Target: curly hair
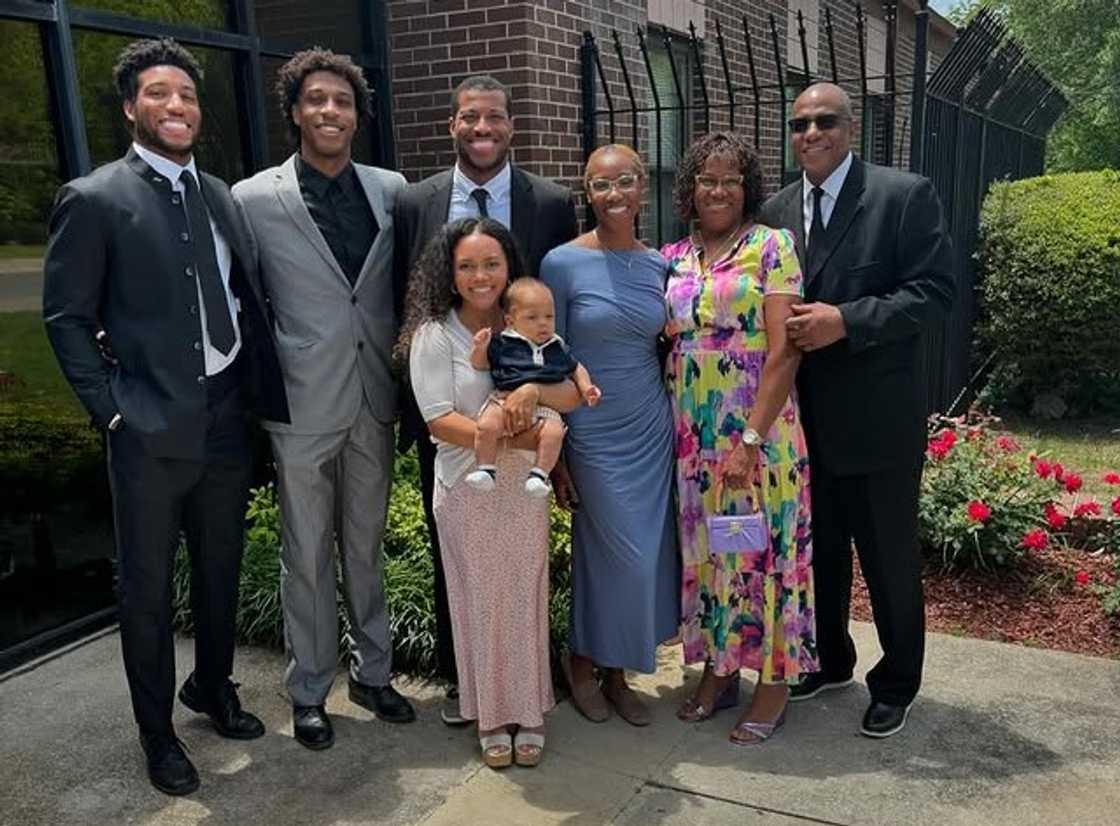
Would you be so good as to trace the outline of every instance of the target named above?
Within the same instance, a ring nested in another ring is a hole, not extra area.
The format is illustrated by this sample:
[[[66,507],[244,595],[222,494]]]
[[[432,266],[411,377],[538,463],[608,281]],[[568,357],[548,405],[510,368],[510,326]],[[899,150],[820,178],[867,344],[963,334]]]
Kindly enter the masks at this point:
[[[176,41],[170,38],[136,40],[130,43],[120,52],[112,71],[113,83],[122,100],[134,102],[139,90],[138,76],[144,71],[155,66],[173,66],[185,72],[197,86],[201,84],[204,76],[203,70],[193,54]]]
[[[292,143],[298,148],[300,141],[300,129],[293,119],[291,112],[299,99],[303,83],[307,76],[318,71],[331,72],[349,83],[353,91],[360,125],[372,115],[372,92],[361,70],[348,55],[337,54],[320,46],[295,53],[278,71],[274,88]]]
[[[735,159],[743,176],[744,198],[742,216],[744,220],[752,220],[763,202],[763,183],[761,163],[755,150],[744,136],[731,131],[718,131],[703,136],[692,142],[685,152],[677,171],[673,187],[673,202],[676,213],[683,222],[690,223],[697,215],[694,200],[695,176],[700,173],[708,159],[715,154]]]
[[[464,237],[474,234],[485,235],[495,239],[501,247],[507,262],[508,284],[526,275],[523,260],[511,233],[504,225],[490,218],[466,217],[444,225],[428,243],[409,275],[409,284],[405,300],[404,322],[393,350],[393,365],[398,372],[407,376],[410,345],[414,333],[426,322],[443,320],[451,310],[461,305],[462,299],[454,290],[455,267],[454,263],[455,249]]]

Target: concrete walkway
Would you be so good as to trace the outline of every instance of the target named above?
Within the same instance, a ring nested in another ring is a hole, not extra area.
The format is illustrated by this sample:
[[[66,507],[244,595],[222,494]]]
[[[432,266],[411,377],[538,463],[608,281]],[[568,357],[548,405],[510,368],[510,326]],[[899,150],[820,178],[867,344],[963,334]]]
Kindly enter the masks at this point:
[[[855,733],[868,697],[862,685],[795,706],[784,729],[764,747],[736,748],[725,740],[736,714],[727,711],[696,727],[677,722],[673,712],[699,674],[678,667],[679,649],[664,649],[658,674],[636,680],[655,704],[655,723],[646,730],[632,729],[616,717],[602,726],[585,722],[566,702],[549,715],[549,750],[540,769],[493,772],[480,766],[470,731],[446,729],[438,720],[439,690],[404,680],[398,685],[418,703],[421,719],[408,727],[386,725],[347,701],[343,676],[327,706],[335,715],[337,744],[325,753],[310,753],[292,740],[290,713],[280,685],[282,658],[273,651],[241,649],[236,668],[244,704],[264,718],[268,735],[249,744],[221,740],[202,720],[177,707],[176,725],[202,775],[203,788],[189,799],[168,799],[146,784],[114,632],[33,668],[0,680],[0,823],[27,826],[42,824],[338,824],[424,824],[428,826],[587,824],[794,826],[801,824],[932,824],[1112,826],[1120,821],[1120,670],[1118,662],[930,634],[925,687],[905,732],[887,741],[871,741]],[[861,624],[854,628],[864,668],[878,656],[873,629]],[[190,669],[191,641],[179,643],[179,676]]]

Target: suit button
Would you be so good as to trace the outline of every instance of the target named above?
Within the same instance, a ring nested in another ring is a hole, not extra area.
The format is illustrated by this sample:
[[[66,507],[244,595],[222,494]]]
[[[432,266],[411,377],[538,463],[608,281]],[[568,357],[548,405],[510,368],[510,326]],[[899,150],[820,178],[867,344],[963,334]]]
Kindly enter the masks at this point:
[[[353,305],[357,303],[357,297],[355,296],[351,296],[350,301],[351,304]]]
[[[201,375],[197,376],[197,382],[199,385],[203,385],[206,381],[206,377],[204,375]]]
[[[357,349],[361,351],[364,347],[364,342],[360,340],[357,344]]]
[[[189,311],[191,315],[197,315],[198,313],[198,309],[197,305],[190,305],[189,307]]]
[[[194,271],[191,266],[187,266],[184,271],[185,276],[190,277],[194,277]]]
[[[179,205],[181,203],[181,199],[179,195],[176,194],[171,196],[171,203],[175,205]]]
[[[186,232],[182,232],[179,237],[182,242],[190,242],[190,235]]]
[[[193,348],[195,351],[199,351],[202,349],[202,345],[200,341],[195,341],[193,344]]]

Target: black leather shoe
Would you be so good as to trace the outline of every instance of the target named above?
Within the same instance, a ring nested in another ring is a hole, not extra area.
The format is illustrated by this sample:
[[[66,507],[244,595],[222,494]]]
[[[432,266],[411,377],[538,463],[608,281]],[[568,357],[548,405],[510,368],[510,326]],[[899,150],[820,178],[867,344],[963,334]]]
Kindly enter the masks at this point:
[[[884,738],[892,736],[904,728],[912,705],[893,705],[878,701],[872,701],[862,720],[860,733],[870,738]]]
[[[197,790],[200,784],[199,777],[195,768],[184,752],[182,744],[174,734],[148,735],[141,734],[141,745],[146,755],[148,776],[153,786],[163,793],[174,796],[187,795]]]
[[[254,715],[242,709],[236,690],[239,685],[227,680],[221,687],[216,698],[206,700],[200,695],[193,671],[181,688],[178,695],[181,702],[188,708],[197,713],[208,715],[217,731],[221,736],[234,739],[245,740],[258,738],[266,732],[262,721]]]
[[[791,687],[789,700],[795,702],[810,699],[825,691],[841,689],[853,684],[854,680],[851,675],[844,678],[835,679],[827,677],[820,672],[816,672],[803,677],[798,684]]]
[[[315,706],[293,706],[293,712],[294,734],[297,741],[304,746],[312,750],[322,750],[331,747],[334,742],[334,736],[333,727],[323,705]]]
[[[379,687],[362,684],[351,678],[349,682],[349,700],[371,711],[381,720],[393,723],[408,723],[416,720],[416,713],[410,702],[390,685]]]

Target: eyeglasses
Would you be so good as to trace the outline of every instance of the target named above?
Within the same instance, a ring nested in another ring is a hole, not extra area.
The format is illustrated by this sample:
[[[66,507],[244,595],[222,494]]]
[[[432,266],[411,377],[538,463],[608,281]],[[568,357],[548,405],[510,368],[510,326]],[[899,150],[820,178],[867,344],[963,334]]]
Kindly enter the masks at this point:
[[[720,177],[703,174],[699,174],[695,176],[695,182],[698,188],[706,190],[713,190],[721,186],[726,190],[734,189],[742,186],[743,180],[743,175],[726,176]]]
[[[624,173],[612,180],[604,177],[593,178],[587,181],[587,188],[593,193],[599,195],[608,194],[613,188],[617,188],[619,192],[628,193],[635,191],[639,184],[639,176],[631,173]]]
[[[810,125],[815,123],[819,131],[827,131],[835,128],[841,123],[847,120],[844,116],[837,114],[823,114],[815,117],[803,117],[793,118],[788,121],[788,126],[793,133],[801,134],[808,131]]]

